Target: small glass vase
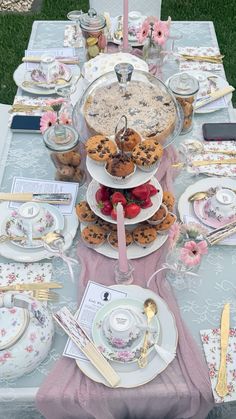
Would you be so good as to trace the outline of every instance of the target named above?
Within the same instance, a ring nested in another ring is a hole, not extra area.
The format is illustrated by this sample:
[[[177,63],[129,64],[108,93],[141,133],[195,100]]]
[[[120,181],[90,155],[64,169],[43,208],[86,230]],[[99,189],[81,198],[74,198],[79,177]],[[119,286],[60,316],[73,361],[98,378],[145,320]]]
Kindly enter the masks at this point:
[[[200,262],[198,265],[190,266],[186,265],[180,258],[180,248],[175,248],[170,251],[167,256],[165,266],[167,270],[166,276],[172,286],[179,290],[189,289],[187,290],[195,289],[201,285],[201,279],[197,272],[198,272],[200,266]]]
[[[164,59],[163,48],[162,46],[156,43],[155,43],[153,39],[149,37],[144,45],[143,50],[143,59],[147,62],[149,69],[150,73],[160,78],[162,77],[162,67]]]

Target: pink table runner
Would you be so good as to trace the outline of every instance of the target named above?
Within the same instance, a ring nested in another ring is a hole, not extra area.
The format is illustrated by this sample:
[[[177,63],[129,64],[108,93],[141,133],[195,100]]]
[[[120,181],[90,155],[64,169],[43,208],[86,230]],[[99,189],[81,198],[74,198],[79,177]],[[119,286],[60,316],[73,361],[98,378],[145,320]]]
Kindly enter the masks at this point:
[[[213,401],[207,366],[196,344],[184,325],[180,315],[179,309],[171,288],[162,273],[158,276],[158,281],[153,281],[151,285],[152,290],[157,293],[165,300],[175,316],[179,337],[177,356],[167,369],[150,382],[138,388],[128,389],[112,389],[94,382],[85,376],[76,365],[75,360],[63,358],[57,362],[54,368],[45,381],[37,394],[37,407],[46,419],[124,419],[128,417],[144,419],[179,419],[187,418],[204,419],[213,405]],[[92,280],[107,285],[112,285],[114,281],[113,261],[87,248],[81,243],[78,249],[78,254],[82,262],[82,269],[79,281],[79,287],[78,300],[80,300],[88,280]],[[165,258],[168,247],[168,241],[161,249],[146,257],[132,262],[134,267],[134,283],[146,288],[146,282],[153,272],[160,267]],[[164,190],[171,190],[173,173],[170,164],[176,161],[176,155],[171,145],[165,152],[161,165],[158,171],[158,179],[161,183]]]

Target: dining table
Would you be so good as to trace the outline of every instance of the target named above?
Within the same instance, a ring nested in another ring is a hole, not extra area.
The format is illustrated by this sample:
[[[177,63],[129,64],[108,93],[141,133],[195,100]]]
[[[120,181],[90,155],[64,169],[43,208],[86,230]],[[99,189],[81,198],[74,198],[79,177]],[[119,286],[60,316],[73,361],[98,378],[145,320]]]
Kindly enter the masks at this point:
[[[231,305],[231,327],[236,319],[236,289],[234,271],[236,264],[236,253],[235,246],[225,246],[217,245],[212,247],[204,258],[198,272],[200,280],[197,286],[183,290],[173,289],[179,306],[182,318],[204,357],[199,330],[219,327],[222,306],[228,301]],[[57,326],[52,348],[46,359],[33,372],[15,380],[5,381],[0,379],[0,418],[5,419],[36,419],[43,418],[34,405],[37,392],[45,378],[52,369],[55,363],[60,359],[67,340],[67,335]],[[4,168],[1,181],[1,192],[9,192],[14,176],[21,177],[27,177],[46,180],[54,178],[54,167],[48,151],[43,143],[41,134],[35,134],[12,133],[9,129],[5,137],[6,147],[1,163]],[[58,291],[60,296],[59,302],[49,305],[53,311],[65,305],[74,313],[78,307],[78,291],[81,300],[83,288],[80,283],[81,260],[74,268],[75,282],[71,281],[67,267],[61,259],[53,258],[52,262],[54,279],[63,283],[63,288]],[[177,40],[178,46],[185,46],[202,47],[207,46],[218,47],[213,21],[172,21],[171,25],[182,36]],[[69,21],[45,21],[34,21],[28,45],[28,49],[34,50],[52,48],[59,48],[63,46],[65,27]],[[179,136],[175,139],[174,146],[178,149],[179,144],[186,138],[202,139],[202,124],[208,122],[233,122],[233,104],[230,102],[228,107],[211,113],[203,113],[195,114],[193,130],[185,136]],[[179,172],[174,182],[174,192],[177,201],[185,189],[199,179],[203,179],[204,175],[191,175],[184,169]],[[214,417],[227,419],[236,417],[236,403],[232,402],[214,407],[208,418]],[[170,65],[167,60],[163,66],[163,82],[178,71],[178,62],[172,60]],[[78,231],[69,253],[70,257],[76,258],[80,235]],[[78,201],[82,200],[86,194],[86,184],[78,189]],[[84,51],[82,47],[78,51],[81,70],[85,59]],[[83,80],[80,80],[75,98],[79,97],[83,88]],[[0,257],[0,263],[13,262],[14,261]],[[216,74],[226,78],[223,65],[221,71]],[[18,87],[17,95],[24,96],[25,92]],[[142,397],[142,392],[137,389],[137,397]],[[110,285],[115,283],[111,278]],[[89,278],[95,282],[97,278]],[[7,127],[7,118],[4,122]]]

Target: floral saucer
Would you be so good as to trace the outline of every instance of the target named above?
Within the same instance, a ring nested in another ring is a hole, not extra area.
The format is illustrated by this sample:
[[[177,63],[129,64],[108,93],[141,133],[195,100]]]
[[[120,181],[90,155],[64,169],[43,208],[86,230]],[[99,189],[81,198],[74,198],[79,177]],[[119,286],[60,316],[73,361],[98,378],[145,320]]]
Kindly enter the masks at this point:
[[[220,228],[228,223],[236,221],[236,214],[228,217],[224,217],[224,216],[217,213],[217,211],[212,208],[210,204],[211,200],[211,196],[209,198],[197,201],[194,201],[193,207],[195,215],[198,217],[201,222],[210,227],[216,228]]]
[[[100,351],[108,360],[123,363],[129,363],[136,362],[139,357],[140,356],[145,334],[147,329],[147,321],[145,313],[143,311],[143,305],[141,301],[128,298],[126,299],[121,299],[113,301],[102,307],[97,313],[94,319],[92,329],[92,337],[95,344]],[[131,311],[137,320],[136,326],[140,328],[140,333],[135,337],[129,340],[124,347],[124,342],[121,342],[121,347],[119,348],[118,341],[112,343],[112,340],[108,339],[104,332],[104,326],[106,329],[107,325],[106,320],[112,311],[118,308],[123,308]],[[148,343],[148,355],[154,348],[154,346],[158,341],[160,333],[160,325],[157,315],[152,320],[149,326],[150,328],[150,337]]]
[[[37,230],[34,235],[35,236],[39,237],[42,235],[54,230],[62,230],[64,227],[64,218],[60,211],[55,207],[51,205],[47,204],[41,204],[45,211],[45,218],[38,223]],[[27,236],[27,232],[23,223],[20,218],[17,210],[13,210],[10,217],[7,217],[3,222],[1,227],[2,233],[0,234],[6,234],[9,236]],[[20,247],[32,249],[33,248],[38,248],[42,247],[43,243],[41,240],[35,240],[35,242],[31,243],[30,240],[26,238],[21,241],[12,241],[13,244]]]
[[[58,70],[53,76],[50,82],[47,82],[46,76],[40,68],[34,69],[33,69],[31,73],[31,77],[34,82],[39,83],[41,87],[50,88],[55,87],[56,84],[58,79],[62,79],[67,83],[71,79],[72,75],[70,68],[66,65],[62,63],[59,63]]]

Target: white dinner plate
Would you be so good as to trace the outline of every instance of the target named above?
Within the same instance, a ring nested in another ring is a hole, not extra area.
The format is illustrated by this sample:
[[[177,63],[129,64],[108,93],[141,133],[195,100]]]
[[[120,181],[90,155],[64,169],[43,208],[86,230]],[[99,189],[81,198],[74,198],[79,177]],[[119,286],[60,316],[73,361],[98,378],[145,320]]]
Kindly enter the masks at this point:
[[[99,347],[103,355],[110,361],[126,363],[136,362],[140,355],[143,344],[147,326],[147,318],[143,308],[143,302],[130,298],[125,298],[112,301],[104,306],[97,312],[93,321],[92,330],[92,339],[96,346]],[[109,339],[105,333],[109,334],[109,315],[117,308],[130,311],[135,320],[135,328],[137,324],[140,328],[137,337],[131,341],[130,341],[124,346],[120,347],[115,346],[113,342]],[[157,316],[154,316],[149,323],[150,330],[149,341],[150,345],[148,349],[148,355],[154,348],[154,344],[158,343],[158,340],[160,332],[160,325]]]
[[[127,256],[129,260],[142,258],[154,252],[160,248],[166,241],[168,237],[168,233],[164,234],[158,234],[157,238],[156,239],[152,244],[152,245],[145,248],[142,247],[137,245],[138,244],[133,243],[127,247]],[[110,246],[110,244],[106,241],[104,244],[98,247],[93,249],[94,250],[98,253],[103,255],[109,258],[116,259],[118,259],[118,249],[116,249]],[[86,226],[84,224],[80,224],[80,228],[81,232]],[[133,229],[137,226],[133,224],[132,229]]]
[[[111,287],[127,294],[127,298],[133,298],[140,301],[142,305],[147,298],[153,298],[157,304],[158,308],[158,314],[157,314],[160,325],[160,336],[158,342],[159,345],[172,353],[175,353],[177,347],[178,333],[174,316],[164,300],[152,291],[135,285],[115,285]],[[169,364],[165,363],[154,349],[149,355],[148,360],[148,365],[142,369],[139,368],[137,363],[124,364],[110,361],[110,363],[120,377],[120,381],[117,387],[128,388],[137,387],[147,383],[155,378],[159,374],[166,369]],[[109,385],[92,364],[86,360],[78,359],[75,361],[84,374],[94,381],[101,383],[109,387]]]
[[[27,71],[25,62],[23,63],[18,66],[13,75],[13,78],[17,86],[21,88],[23,90],[29,93],[40,95],[51,95],[56,93],[55,88],[45,89],[47,88],[41,88],[36,84],[31,87],[27,86],[26,88],[23,84],[24,81],[31,81],[33,82],[30,75],[31,71]],[[73,84],[75,80],[80,74],[80,70],[78,66],[74,66],[73,73],[73,74],[69,82],[62,86],[65,86]]]
[[[187,70],[183,73],[187,73],[192,76],[196,78],[199,82],[200,88],[197,97],[198,99],[199,97],[203,98],[208,95],[207,90],[209,87],[209,82],[206,77],[214,77],[214,79],[213,79],[217,86],[217,90],[220,89],[227,87],[230,84],[224,78],[214,73],[205,71],[195,70]],[[206,107],[203,107],[196,110],[194,110],[194,112],[200,114],[207,113],[211,113],[216,111],[220,109],[221,108],[212,108],[210,109]],[[228,104],[231,101],[232,97],[232,93],[227,94],[225,97]],[[169,86],[168,85],[170,78],[168,78],[165,82],[166,85]],[[183,72],[179,72],[181,73],[176,73],[178,74],[182,74]],[[215,91],[214,87],[211,91]]]
[[[179,214],[181,221],[186,222],[185,217],[190,217],[192,221],[202,224],[195,214],[193,207],[193,203],[189,202],[188,199],[190,196],[197,192],[206,191],[210,188],[220,187],[236,189],[236,180],[231,179],[227,178],[223,178],[211,177],[212,178],[207,178],[200,180],[186,188],[185,192],[180,196],[178,203],[178,208]],[[218,243],[218,244],[223,245],[236,245],[236,233],[230,237]],[[213,229],[206,227],[211,231]]]
[[[94,179],[99,183],[106,186],[111,188],[122,189],[126,189],[133,188],[137,186],[141,185],[147,182],[154,176],[157,171],[159,166],[150,172],[146,172],[141,170],[137,167],[134,175],[129,178],[126,183],[120,183],[116,182],[115,185],[113,180],[105,171],[104,166],[94,163],[93,160],[87,157],[86,160],[87,169],[93,179]]]
[[[39,261],[45,258],[53,257],[53,253],[48,252],[44,247],[38,248],[25,248],[16,246],[14,243],[6,241],[6,242],[0,244],[0,255],[7,258],[12,259],[19,262],[34,262]],[[72,242],[77,230],[78,226],[78,218],[74,209],[72,214],[64,216],[64,227],[61,233],[65,236],[65,244],[62,250],[67,250],[71,246]],[[0,221],[0,228],[1,234],[4,234],[3,223],[4,220],[11,215],[13,210],[8,208],[8,202],[2,202],[0,205],[0,212],[2,216],[2,221]]]
[[[124,218],[124,225],[131,225],[142,222],[152,217],[159,208],[162,202],[163,192],[161,186],[155,177],[153,177],[150,182],[154,187],[160,191],[157,194],[151,197],[151,200],[153,204],[151,207],[145,209],[141,209],[140,213],[136,217],[132,219]],[[110,223],[117,224],[117,221],[112,219],[111,216],[107,216],[102,214],[95,197],[96,192],[100,187],[99,183],[93,179],[90,183],[88,187],[86,196],[88,204],[92,210],[97,216]]]

